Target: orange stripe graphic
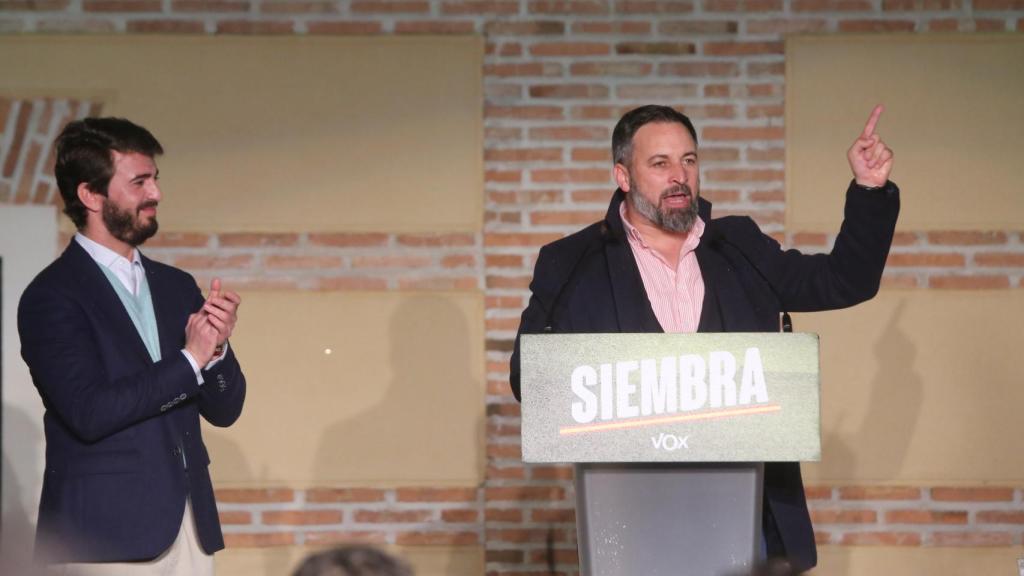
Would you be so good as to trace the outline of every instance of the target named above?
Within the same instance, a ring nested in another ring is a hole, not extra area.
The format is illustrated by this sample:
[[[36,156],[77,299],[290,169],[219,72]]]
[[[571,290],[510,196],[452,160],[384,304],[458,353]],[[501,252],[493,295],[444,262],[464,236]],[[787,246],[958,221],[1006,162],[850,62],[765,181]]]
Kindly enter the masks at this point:
[[[559,431],[559,435],[579,434],[584,433],[645,427],[654,425],[692,421],[718,419],[775,412],[779,411],[783,408],[777,404],[759,406],[727,409],[701,413],[654,417],[642,419],[633,419],[625,421],[562,427]]]

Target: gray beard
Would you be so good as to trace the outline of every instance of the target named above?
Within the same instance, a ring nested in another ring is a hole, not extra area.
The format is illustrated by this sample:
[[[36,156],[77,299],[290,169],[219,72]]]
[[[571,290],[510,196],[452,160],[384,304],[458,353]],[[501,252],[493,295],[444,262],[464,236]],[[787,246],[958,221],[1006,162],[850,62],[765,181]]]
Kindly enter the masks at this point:
[[[630,185],[631,192],[627,194],[630,206],[643,216],[662,229],[670,232],[687,233],[692,229],[698,216],[698,204],[697,197],[687,185],[683,184],[663,191],[660,198],[679,193],[681,191],[689,193],[691,197],[691,202],[687,208],[679,209],[668,209],[662,210],[639,193],[636,183],[631,180]]]

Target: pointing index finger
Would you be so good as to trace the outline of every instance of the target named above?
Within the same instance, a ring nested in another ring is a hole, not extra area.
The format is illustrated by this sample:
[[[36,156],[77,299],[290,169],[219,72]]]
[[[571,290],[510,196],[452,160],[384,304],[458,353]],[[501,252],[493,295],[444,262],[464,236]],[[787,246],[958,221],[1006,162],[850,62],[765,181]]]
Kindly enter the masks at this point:
[[[883,105],[879,104],[873,110],[866,124],[862,133],[862,138],[868,138],[874,134],[875,127],[884,109]]]

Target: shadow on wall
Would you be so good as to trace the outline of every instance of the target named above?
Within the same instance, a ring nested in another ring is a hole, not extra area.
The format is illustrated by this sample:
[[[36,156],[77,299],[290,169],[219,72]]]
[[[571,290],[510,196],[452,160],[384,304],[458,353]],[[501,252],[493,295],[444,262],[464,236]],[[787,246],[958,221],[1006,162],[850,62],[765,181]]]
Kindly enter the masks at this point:
[[[34,568],[32,561],[37,510],[30,510],[25,502],[38,502],[37,487],[23,486],[16,473],[16,466],[20,469],[42,469],[44,463],[35,459],[28,461],[23,453],[16,462],[6,452],[3,456],[3,470],[0,488],[3,500],[2,519],[2,548],[0,548],[0,574],[30,574]],[[23,411],[5,404],[3,415],[3,432],[27,446],[35,446],[40,442],[39,423],[36,423]],[[32,494],[25,493],[32,489]]]

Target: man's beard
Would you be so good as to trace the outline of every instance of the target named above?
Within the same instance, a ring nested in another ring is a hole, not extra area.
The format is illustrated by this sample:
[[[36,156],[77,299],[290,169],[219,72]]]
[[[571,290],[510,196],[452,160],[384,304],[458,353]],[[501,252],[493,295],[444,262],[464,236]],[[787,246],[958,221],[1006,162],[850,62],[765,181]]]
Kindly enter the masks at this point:
[[[158,223],[155,217],[151,219],[148,224],[142,224],[139,219],[138,214],[142,209],[157,206],[155,201],[141,203],[136,209],[134,214],[128,210],[122,210],[109,200],[104,200],[102,211],[102,219],[107,229],[113,237],[133,247],[137,247],[153,236],[158,231]]]
[[[680,184],[664,190],[659,197],[659,202],[669,196],[684,193],[690,196],[690,202],[686,208],[671,209],[667,208],[663,210],[645,198],[641,193],[635,182],[630,178],[630,191],[627,195],[631,205],[637,212],[662,229],[671,232],[687,233],[691,230],[698,216],[698,201],[697,196],[687,184]]]

